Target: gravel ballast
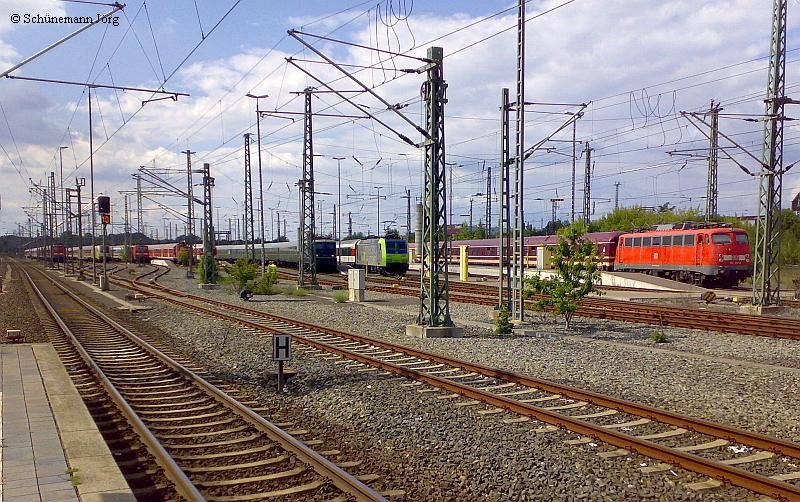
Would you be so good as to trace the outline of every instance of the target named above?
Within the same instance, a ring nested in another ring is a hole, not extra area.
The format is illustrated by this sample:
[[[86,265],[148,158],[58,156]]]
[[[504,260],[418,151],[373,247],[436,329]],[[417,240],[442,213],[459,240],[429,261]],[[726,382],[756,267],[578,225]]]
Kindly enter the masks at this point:
[[[261,383],[265,396],[308,411],[308,415],[341,433],[347,440],[391,463],[396,482],[387,485],[406,490],[410,499],[432,498],[549,499],[555,498],[622,499],[748,499],[750,494],[729,486],[695,493],[683,485],[703,478],[680,470],[647,476],[637,469],[653,461],[634,455],[610,459],[597,458],[596,452],[611,448],[602,444],[567,446],[562,441],[576,436],[562,431],[546,434],[531,432],[542,424],[504,424],[501,419],[509,415],[478,415],[478,407],[459,407],[435,397],[441,393],[422,393],[392,378],[361,372],[297,351],[292,365],[301,372],[289,385],[289,396],[277,398],[264,378],[271,367],[268,341],[152,301],[156,309],[141,316],[170,334],[181,347],[243,381]],[[571,334],[564,336],[561,324],[548,317],[531,324],[532,335],[498,337],[486,327],[490,308],[451,303],[454,319],[467,321],[464,339],[414,339],[406,336],[404,327],[416,317],[416,300],[367,292],[371,305],[337,304],[325,297],[331,293],[322,291],[311,297],[267,297],[247,305],[292,318],[309,321],[585,388],[797,441],[800,437],[800,429],[791,407],[800,388],[798,372],[772,365],[776,362],[796,368],[799,351],[786,341],[664,328],[670,343],[657,345],[648,340],[654,328],[577,318]],[[231,290],[201,291],[174,271],[161,279],[161,284],[228,301],[238,301]]]

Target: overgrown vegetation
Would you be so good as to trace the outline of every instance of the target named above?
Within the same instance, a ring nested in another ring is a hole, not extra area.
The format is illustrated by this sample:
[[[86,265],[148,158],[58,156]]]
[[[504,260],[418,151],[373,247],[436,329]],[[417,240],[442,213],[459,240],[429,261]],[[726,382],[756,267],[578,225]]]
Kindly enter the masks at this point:
[[[237,286],[239,290],[245,289],[250,281],[252,281],[256,278],[258,271],[258,266],[255,264],[244,258],[240,258],[232,265],[227,267],[227,272]]]
[[[348,301],[349,297],[349,295],[348,291],[344,290],[336,290],[333,294],[333,298],[336,303],[344,303]]]
[[[663,343],[667,343],[669,341],[667,338],[665,333],[661,330],[657,330],[652,333],[650,340],[657,344]]]
[[[510,313],[507,307],[503,306],[500,309],[495,320],[495,333],[500,334],[508,334],[512,333],[512,324],[510,321]]]
[[[186,249],[182,249],[178,251],[177,258],[178,264],[182,266],[190,266],[190,251]]]
[[[216,284],[219,277],[219,273],[216,260],[211,256],[204,256],[198,262],[196,273],[199,283],[204,284]],[[208,267],[208,274],[206,274],[206,267]]]
[[[598,249],[597,244],[583,238],[585,227],[578,224],[566,228],[558,233],[558,244],[552,247],[552,259],[555,269],[555,274],[545,278],[534,276],[525,280],[525,292],[528,297],[534,292],[545,296],[535,303],[536,307],[541,310],[548,306],[552,307],[553,315],[564,317],[566,330],[570,328],[572,318],[582,298],[592,292],[596,292],[596,285],[600,280],[600,272],[597,265]]]
[[[126,245],[121,248],[119,255],[121,261],[126,263],[130,263],[131,261],[131,247]]]

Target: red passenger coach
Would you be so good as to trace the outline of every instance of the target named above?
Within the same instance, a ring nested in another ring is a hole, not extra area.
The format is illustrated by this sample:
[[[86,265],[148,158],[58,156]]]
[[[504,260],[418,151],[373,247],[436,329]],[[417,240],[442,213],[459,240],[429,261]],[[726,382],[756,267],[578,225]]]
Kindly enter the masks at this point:
[[[746,230],[718,224],[681,224],[678,228],[662,229],[651,231],[625,234],[619,237],[614,269],[620,271],[630,271],[641,272],[690,283],[727,287],[735,285],[752,275],[751,251]]]

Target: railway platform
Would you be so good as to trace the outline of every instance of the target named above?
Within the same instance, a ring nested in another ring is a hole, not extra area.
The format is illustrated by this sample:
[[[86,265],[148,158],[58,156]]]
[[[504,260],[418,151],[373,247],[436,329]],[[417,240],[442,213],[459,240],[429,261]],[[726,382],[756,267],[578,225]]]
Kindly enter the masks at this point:
[[[93,502],[103,500],[126,502],[136,500],[82,400],[51,344],[0,345],[0,437],[2,444],[0,451],[0,501],[30,502],[69,501]]]

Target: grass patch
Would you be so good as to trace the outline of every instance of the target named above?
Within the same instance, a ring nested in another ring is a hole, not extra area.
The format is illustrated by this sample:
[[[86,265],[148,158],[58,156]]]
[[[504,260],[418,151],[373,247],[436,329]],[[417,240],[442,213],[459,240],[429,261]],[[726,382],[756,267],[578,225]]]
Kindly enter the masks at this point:
[[[67,468],[65,472],[69,475],[72,486],[75,487],[79,486],[82,482],[79,475],[77,473],[79,469],[77,468]]]
[[[661,330],[657,330],[655,331],[654,331],[650,338],[651,341],[658,344],[662,343],[666,343],[669,341],[667,338],[666,334]]]
[[[504,305],[499,311],[496,318],[495,323],[495,333],[500,334],[512,334],[512,325],[510,321],[510,314],[508,309]]]
[[[342,303],[347,302],[348,298],[349,300],[349,295],[348,291],[342,290],[338,290],[333,292],[333,298],[336,303]]]

